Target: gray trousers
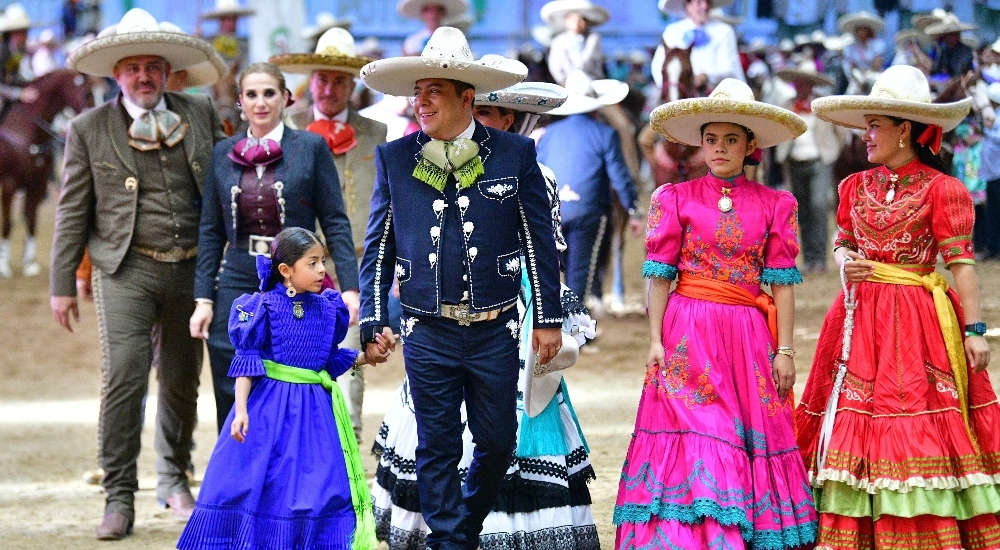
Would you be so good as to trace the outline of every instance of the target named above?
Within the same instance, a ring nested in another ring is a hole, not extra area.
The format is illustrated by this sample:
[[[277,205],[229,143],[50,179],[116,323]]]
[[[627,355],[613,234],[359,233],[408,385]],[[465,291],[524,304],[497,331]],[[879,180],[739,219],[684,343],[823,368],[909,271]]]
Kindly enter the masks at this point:
[[[192,435],[197,419],[197,393],[202,357],[202,342],[191,338],[188,325],[195,304],[193,299],[194,259],[178,263],[163,263],[129,251],[116,273],[112,275],[93,269],[93,284],[102,351],[102,391],[98,431],[99,443],[98,460],[105,473],[103,484],[107,497],[106,512],[120,512],[134,519],[134,492],[138,490],[137,461],[141,446],[143,401],[148,389],[148,377],[155,346],[158,359],[158,379],[159,385],[154,446],[156,453],[155,465],[158,476],[157,497],[164,499],[188,488],[185,470],[190,461]]]
[[[801,237],[802,252],[805,268],[823,268],[826,264],[827,251],[832,248],[829,238],[828,226],[831,207],[834,192],[832,166],[823,164],[820,160],[804,161],[796,161],[788,159],[785,163],[792,192],[798,203],[798,214]]]
[[[363,368],[355,371],[351,369],[336,379],[345,398],[346,404],[357,441],[360,443],[362,439],[362,410],[364,389],[365,385]],[[356,349],[359,347],[360,335],[359,325],[353,325],[348,330],[342,346],[346,348]]]

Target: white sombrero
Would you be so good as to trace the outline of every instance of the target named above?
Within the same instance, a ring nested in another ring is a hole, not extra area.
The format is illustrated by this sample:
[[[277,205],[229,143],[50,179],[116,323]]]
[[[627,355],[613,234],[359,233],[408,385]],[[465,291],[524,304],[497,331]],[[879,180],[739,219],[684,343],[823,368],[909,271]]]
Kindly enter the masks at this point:
[[[161,29],[160,25],[151,14],[139,8],[134,8],[126,12],[118,24],[104,29],[97,38],[81,46],[72,52],[67,61],[69,67],[86,74],[105,77],[113,77],[115,65],[122,59],[133,56],[146,55],[163,57],[170,65],[172,70],[186,70],[201,63],[212,60],[218,55],[212,45],[201,39],[182,32]]]
[[[663,13],[668,14],[683,14],[685,11],[685,0],[658,0],[657,8]],[[733,2],[733,0],[709,0],[709,8],[725,7]]]
[[[831,96],[813,100],[812,109],[815,115],[824,120],[842,126],[859,129],[866,129],[865,115],[880,115],[901,118],[941,126],[946,133],[956,127],[968,113],[973,103],[970,97],[954,103],[932,103],[929,84],[923,73],[917,68],[906,65],[891,66],[877,78],[868,96],[849,95]]]
[[[230,72],[230,69],[221,56],[213,49],[214,55],[207,60],[196,64],[185,69],[177,69],[187,72],[186,87],[200,87],[212,85]],[[177,26],[172,23],[164,21],[159,24],[159,30],[184,34],[188,34]]]
[[[947,13],[943,8],[936,8],[931,11],[932,12],[913,15],[911,18],[911,23],[914,28],[923,31],[928,26],[940,21],[946,17]]]
[[[897,47],[902,47],[911,42],[917,42],[920,46],[925,48],[929,46],[931,42],[929,37],[918,29],[905,29],[897,32],[894,38]]]
[[[236,17],[251,16],[256,14],[256,10],[248,7],[242,7],[237,0],[216,0],[214,9],[204,12],[200,16],[201,19],[217,19],[227,17]]]
[[[566,116],[591,112],[607,106],[619,103],[628,95],[629,88],[626,83],[612,79],[591,80],[587,74],[580,70],[576,70],[567,75],[565,89],[569,93],[566,101],[559,107],[548,112],[548,114],[556,116]]]
[[[7,6],[0,18],[0,33],[4,33],[22,30],[28,30],[34,27],[40,26],[40,24],[32,22],[29,15],[24,7],[18,3],[14,3]]]
[[[465,13],[468,9],[468,5],[467,0],[400,0],[397,4],[396,10],[401,16],[416,19],[420,19],[423,8],[428,5],[439,5],[443,7],[445,12],[444,18],[453,17]]]
[[[502,89],[524,80],[527,75],[527,67],[520,63],[516,65],[505,63],[503,68],[494,66],[488,62],[474,60],[465,36],[457,29],[450,27],[440,27],[433,33],[420,56],[396,57],[374,61],[364,66],[360,72],[361,78],[368,87],[385,94],[408,97],[412,95],[416,81],[427,79],[449,79],[464,82],[474,87],[477,93],[486,93]],[[517,67],[513,72],[510,67]]]
[[[854,43],[855,39],[853,35],[849,33],[841,33],[843,34],[830,37],[825,40],[823,44],[824,48],[827,50],[838,52],[843,50],[847,46]]]
[[[554,0],[543,5],[540,11],[540,18],[553,28],[562,29],[565,25],[565,17],[571,13],[578,13],[593,26],[598,26],[607,22],[610,18],[610,12],[602,6],[593,3],[588,0]]]
[[[558,390],[562,380],[562,371],[574,365],[579,357],[580,344],[575,337],[562,331],[562,344],[556,356],[546,365],[536,365],[535,354],[529,353],[525,363],[525,368],[529,376],[525,378],[522,388],[525,410],[529,417],[537,416],[547,407],[552,398]]]
[[[743,23],[744,19],[740,17],[727,14],[721,7],[714,7],[709,12],[709,18],[722,22],[734,27]]]
[[[268,61],[277,66],[284,72],[298,74],[310,74],[315,70],[328,71],[339,71],[358,76],[362,67],[373,61],[373,58],[357,55],[355,40],[345,28],[335,27],[325,31],[319,39],[314,53],[284,54],[274,55]]]
[[[884,30],[884,20],[878,16],[867,11],[863,10],[858,12],[841,16],[837,22],[838,30],[843,33],[854,33],[855,29],[862,27],[867,27],[871,29],[876,36]]]
[[[542,82],[521,82],[504,89],[476,95],[474,104],[481,105],[488,105],[506,108],[516,111],[531,113],[546,113],[560,106],[567,100],[568,94],[564,88],[555,84]]]
[[[978,27],[960,21],[958,17],[952,13],[947,13],[943,18],[929,25],[924,28],[924,33],[932,37],[946,34],[957,33],[970,30],[974,30]]]
[[[791,111],[755,100],[753,93],[746,83],[728,77],[722,81],[707,98],[695,98],[678,100],[660,106],[653,110],[650,116],[650,126],[671,141],[693,146],[700,146],[702,141],[701,130],[704,124],[722,122],[738,124],[752,131],[759,148],[766,148],[795,138],[807,130],[806,122]]]
[[[302,38],[306,40],[313,40],[318,38],[329,29],[337,27],[342,28],[349,31],[354,21],[347,19],[339,19],[329,12],[321,12],[316,17],[316,25],[311,27],[304,28],[301,33]]]
[[[814,60],[805,60],[796,67],[788,67],[780,69],[775,72],[775,76],[779,77],[787,82],[804,81],[816,86],[833,86],[836,82],[830,77],[818,72]]]

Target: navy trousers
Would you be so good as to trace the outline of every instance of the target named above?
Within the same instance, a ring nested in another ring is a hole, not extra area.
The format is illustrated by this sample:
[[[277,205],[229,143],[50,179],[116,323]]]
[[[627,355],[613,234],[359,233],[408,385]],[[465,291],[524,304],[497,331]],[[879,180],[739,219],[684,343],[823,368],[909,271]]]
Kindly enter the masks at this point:
[[[593,295],[600,299],[603,293],[603,275],[610,238],[610,214],[599,216],[581,216],[563,221],[562,228],[567,244],[567,250],[562,253],[561,261],[566,273],[566,285],[575,293],[582,298]]]
[[[420,509],[429,528],[426,545],[434,550],[476,550],[483,523],[495,502],[501,482],[512,460],[516,444],[516,397],[519,368],[517,308],[512,308],[494,320],[479,322],[463,327],[455,320],[403,313],[404,359],[417,422],[418,444],[415,457]],[[469,428],[476,446],[463,490],[458,469],[463,450],[463,427],[460,408],[465,399]]]

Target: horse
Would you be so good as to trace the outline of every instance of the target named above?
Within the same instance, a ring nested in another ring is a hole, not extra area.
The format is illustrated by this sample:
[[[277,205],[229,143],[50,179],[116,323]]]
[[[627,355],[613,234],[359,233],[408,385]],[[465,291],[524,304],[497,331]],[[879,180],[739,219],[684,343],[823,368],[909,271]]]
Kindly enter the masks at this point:
[[[0,124],[0,158],[4,158],[4,169],[0,177],[0,205],[2,209],[2,233],[0,237],[0,279],[12,276],[10,264],[10,236],[12,228],[11,212],[14,195],[19,189],[24,191],[23,213],[27,228],[21,270],[26,277],[36,275],[42,271],[37,261],[37,246],[35,238],[38,206],[45,197],[53,162],[53,152],[58,139],[50,127],[57,114],[69,107],[79,114],[94,105],[87,78],[79,73],[68,69],[60,69],[40,77],[27,84],[39,92],[37,100],[31,103],[16,102],[7,109]]]

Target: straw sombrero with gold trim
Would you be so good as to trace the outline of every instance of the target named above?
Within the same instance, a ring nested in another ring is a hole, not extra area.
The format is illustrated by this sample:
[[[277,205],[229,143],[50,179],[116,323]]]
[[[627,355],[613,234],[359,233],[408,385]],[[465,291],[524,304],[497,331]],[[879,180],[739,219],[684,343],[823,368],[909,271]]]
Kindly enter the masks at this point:
[[[924,28],[924,33],[931,37],[947,34],[965,32],[963,31],[976,30],[976,26],[962,22],[954,13],[947,13],[942,19]]]
[[[723,80],[707,98],[693,98],[674,101],[660,106],[653,110],[650,116],[650,124],[658,132],[671,141],[693,146],[701,146],[701,129],[705,124],[723,122],[738,124],[752,131],[759,148],[766,148],[797,137],[806,131],[807,125],[803,119],[791,111],[756,100],[747,83],[731,78]]]
[[[360,76],[366,86],[382,93],[397,96],[412,96],[416,81],[428,79],[447,79],[460,81],[471,85],[477,93],[486,93],[502,89],[524,80],[527,75],[527,68],[520,62],[509,63],[505,62],[500,66],[488,60],[474,60],[464,33],[452,27],[440,27],[432,34],[420,56],[394,57],[374,61],[361,68]]]
[[[946,132],[955,128],[969,113],[972,103],[971,97],[952,103],[932,103],[929,84],[923,73],[917,68],[906,65],[888,67],[875,82],[869,96],[849,95],[831,96],[814,99],[811,104],[814,114],[824,120],[842,126],[859,129],[866,129],[865,115],[878,115],[894,117],[940,126]]]
[[[362,67],[375,59],[369,57],[358,55],[354,39],[348,31],[338,26],[325,31],[319,39],[314,53],[282,54],[273,56],[268,60],[284,72],[296,74],[310,74],[314,71],[337,71],[349,73],[357,77]]]
[[[114,66],[122,59],[141,55],[164,57],[174,71],[186,70],[204,62],[210,62],[218,55],[214,48],[206,41],[183,32],[175,32],[176,26],[169,25],[164,29],[150,13],[140,8],[134,8],[125,13],[118,24],[104,29],[97,38],[81,46],[72,52],[67,61],[69,67],[82,73],[104,77],[114,77]]]

